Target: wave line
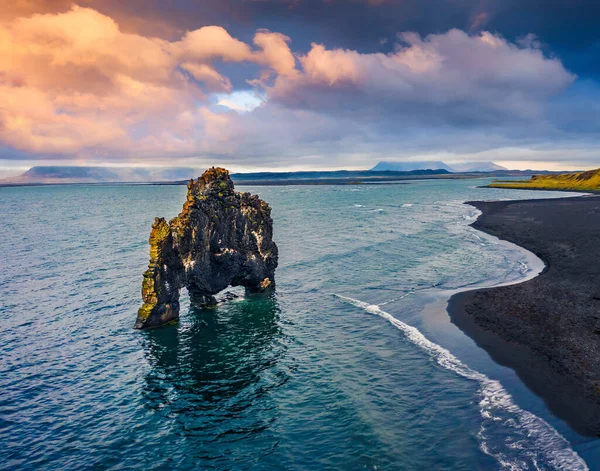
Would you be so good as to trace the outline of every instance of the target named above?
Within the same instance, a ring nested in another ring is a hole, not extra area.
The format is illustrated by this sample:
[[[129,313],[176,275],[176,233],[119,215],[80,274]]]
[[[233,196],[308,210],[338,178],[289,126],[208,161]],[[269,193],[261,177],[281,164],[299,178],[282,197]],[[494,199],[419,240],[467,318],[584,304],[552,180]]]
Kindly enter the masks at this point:
[[[521,408],[514,402],[512,397],[499,381],[494,380],[464,364],[447,349],[429,340],[416,328],[402,322],[378,306],[345,296],[333,294],[338,298],[386,320],[403,332],[408,340],[424,350],[442,367],[470,380],[478,382],[481,399],[479,403],[480,413],[483,420],[480,431],[477,435],[480,441],[480,449],[499,463],[502,469],[517,471],[530,468],[522,458],[529,458],[536,469],[540,469],[540,459],[556,470],[581,471],[589,471],[588,466],[561,434],[542,418]],[[511,434],[505,441],[504,445],[510,450],[522,450],[526,457],[510,456],[496,444],[489,441],[486,432],[490,428],[500,426]]]

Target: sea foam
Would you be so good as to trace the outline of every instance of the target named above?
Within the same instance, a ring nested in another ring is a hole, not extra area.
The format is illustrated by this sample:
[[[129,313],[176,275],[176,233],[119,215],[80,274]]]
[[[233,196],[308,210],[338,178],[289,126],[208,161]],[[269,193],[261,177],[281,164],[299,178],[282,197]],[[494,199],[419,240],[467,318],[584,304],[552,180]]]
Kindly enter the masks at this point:
[[[482,451],[496,460],[502,469],[514,471],[532,469],[550,469],[574,471],[581,471],[589,469],[584,461],[572,448],[569,442],[547,422],[534,414],[519,407],[499,381],[493,380],[463,363],[448,350],[426,338],[418,329],[402,322],[376,305],[372,305],[359,300],[335,294],[335,296],[386,320],[403,332],[408,340],[425,351],[442,367],[479,384],[478,393],[480,397],[479,406],[482,421],[477,438]],[[487,434],[493,430],[496,435],[504,436],[504,440],[490,439]]]

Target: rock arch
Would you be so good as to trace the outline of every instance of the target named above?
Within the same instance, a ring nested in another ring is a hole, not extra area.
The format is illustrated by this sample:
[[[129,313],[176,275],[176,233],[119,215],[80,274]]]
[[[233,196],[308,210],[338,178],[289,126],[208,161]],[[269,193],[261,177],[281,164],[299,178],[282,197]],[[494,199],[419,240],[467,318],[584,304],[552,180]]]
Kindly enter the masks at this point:
[[[187,199],[180,214],[169,222],[162,218],[155,218],[150,236],[150,263],[143,276],[142,295],[144,303],[139,310],[134,328],[141,329],[167,324],[179,319],[179,290],[184,287],[188,289],[192,305],[210,305],[216,303],[214,295],[229,286],[243,286],[250,291],[258,293],[274,287],[274,274],[278,261],[278,249],[272,239],[273,225],[270,206],[258,196],[234,191],[234,185],[227,170],[213,167],[205,172],[197,181],[191,180],[188,185]]]

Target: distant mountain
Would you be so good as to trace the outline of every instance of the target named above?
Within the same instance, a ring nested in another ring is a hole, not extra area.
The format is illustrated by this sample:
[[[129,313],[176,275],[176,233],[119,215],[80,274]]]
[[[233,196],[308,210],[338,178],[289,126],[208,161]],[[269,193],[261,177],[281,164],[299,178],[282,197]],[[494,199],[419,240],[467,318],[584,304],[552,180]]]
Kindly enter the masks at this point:
[[[246,173],[235,173],[230,176],[234,182],[239,182],[269,180],[278,181],[297,180],[310,179],[308,180],[331,179],[339,179],[360,178],[364,179],[389,178],[413,176],[444,175],[451,173],[445,170],[424,170],[402,171],[378,171],[374,172],[371,170],[336,170],[332,171],[306,171],[284,172],[268,172]]]
[[[150,168],[114,167],[67,166],[34,166],[19,176],[0,181],[0,183],[27,184],[52,183],[97,183],[120,182],[132,182],[136,183],[170,181],[194,178],[203,173],[197,169],[176,167],[172,168]]]
[[[47,179],[54,180],[82,180],[105,181],[115,181],[120,180],[119,176],[109,168],[99,167],[58,166],[35,166],[25,172],[17,178],[34,182],[42,181]]]
[[[388,170],[395,171],[406,171],[432,169],[443,169],[453,173],[468,172],[482,172],[507,171],[508,169],[492,162],[467,162],[448,164],[441,161],[424,161],[408,162],[382,161],[370,170],[372,171],[384,171]]]
[[[492,162],[487,161],[487,162],[482,161],[480,162],[473,162],[453,163],[452,168],[457,172],[484,172],[503,171],[507,171],[507,168],[499,165]]]
[[[170,183],[185,184],[192,178],[197,178],[202,172],[192,168],[122,168],[67,166],[35,166],[19,176],[7,179],[0,180],[0,186],[5,185],[65,184],[70,183]],[[252,185],[275,185],[279,184],[294,185],[319,184],[345,184],[395,181],[409,179],[432,178],[442,178],[453,175],[446,170],[381,171],[374,172],[369,170],[340,170],[334,171],[263,172],[231,174],[231,178],[237,184]]]
[[[395,171],[387,171],[375,172],[368,170],[339,170],[335,171],[312,171],[278,172],[238,173],[230,175],[235,184],[248,185],[316,185],[322,184],[329,185],[338,185],[364,183],[372,183],[395,182],[402,180],[452,177],[451,173],[445,170],[419,170],[403,172]]]
[[[454,172],[455,170],[451,167],[443,162],[439,161],[423,161],[411,162],[389,161],[381,161],[374,167],[369,170],[374,171],[403,171],[426,170],[445,170],[449,172]]]
[[[486,176],[502,177],[511,176],[530,176],[534,174],[551,174],[560,172],[506,170],[490,162],[473,163],[465,173],[456,172],[456,169],[442,162],[382,162],[370,170],[356,170],[276,172],[235,173],[230,176],[236,184],[251,185],[271,185],[342,184],[399,181],[397,180],[432,178],[467,178],[480,172]],[[203,173],[200,169],[178,167],[166,168],[101,167],[81,166],[35,166],[19,176],[0,180],[0,186],[11,185],[63,184],[76,183],[170,183],[185,184],[192,178],[196,178]],[[406,165],[410,166],[445,166],[445,169],[421,169],[404,171],[392,170],[374,170],[388,165],[401,166]],[[485,168],[491,170],[478,170]]]

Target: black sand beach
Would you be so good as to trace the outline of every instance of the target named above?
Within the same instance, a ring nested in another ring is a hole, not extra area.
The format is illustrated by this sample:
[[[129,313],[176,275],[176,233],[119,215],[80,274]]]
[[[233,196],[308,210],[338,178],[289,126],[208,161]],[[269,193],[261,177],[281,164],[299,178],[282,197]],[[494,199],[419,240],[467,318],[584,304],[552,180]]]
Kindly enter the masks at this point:
[[[448,309],[452,321],[491,355],[497,362],[513,368],[530,388],[544,399],[552,410],[579,431],[589,435],[600,435],[600,196],[543,200],[488,202],[468,202],[483,212],[472,227],[522,246],[540,257],[547,266],[540,276],[521,284],[459,293],[450,299]]]

